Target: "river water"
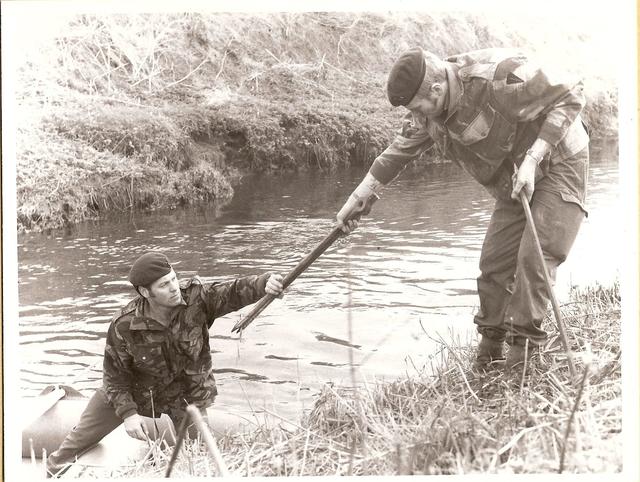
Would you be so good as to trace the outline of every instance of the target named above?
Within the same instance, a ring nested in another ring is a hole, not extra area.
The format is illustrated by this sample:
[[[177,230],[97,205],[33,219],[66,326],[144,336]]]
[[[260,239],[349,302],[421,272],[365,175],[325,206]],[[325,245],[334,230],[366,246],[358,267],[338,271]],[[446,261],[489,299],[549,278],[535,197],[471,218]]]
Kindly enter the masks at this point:
[[[475,288],[481,245],[493,205],[490,196],[455,165],[446,163],[417,167],[400,175],[351,237],[341,239],[289,288],[284,298],[273,303],[239,338],[229,330],[247,309],[217,319],[210,332],[214,363],[220,394],[216,403],[222,409],[267,411],[294,419],[311,404],[323,383],[350,385],[354,381],[391,380],[423,370],[440,354],[442,340],[475,338],[472,319],[478,303]],[[89,395],[101,382],[102,353],[109,320],[134,294],[126,279],[130,263],[146,249],[161,249],[170,257],[180,278],[197,274],[207,281],[224,280],[269,270],[285,274],[329,232],[336,211],[362,177],[363,171],[355,170],[331,174],[315,172],[245,178],[226,207],[202,206],[143,214],[124,214],[104,221],[80,225],[70,233],[48,235],[21,235],[18,240],[19,286],[19,345],[21,394],[34,395],[50,383],[69,383]],[[618,189],[617,146],[593,148],[588,201],[589,213],[567,262],[560,268],[556,290],[560,300],[566,299],[570,285],[612,284],[620,268]]]

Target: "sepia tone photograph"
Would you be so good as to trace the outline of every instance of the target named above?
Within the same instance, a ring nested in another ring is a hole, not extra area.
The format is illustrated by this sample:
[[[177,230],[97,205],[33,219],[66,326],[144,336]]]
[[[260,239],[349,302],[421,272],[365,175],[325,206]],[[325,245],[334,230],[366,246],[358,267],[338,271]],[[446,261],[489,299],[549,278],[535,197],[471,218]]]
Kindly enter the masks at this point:
[[[514,5],[508,2],[326,2],[257,4],[249,2],[38,2],[2,1],[3,385],[4,480],[350,476],[465,476],[464,481],[526,474],[604,477],[621,481],[638,474],[638,182],[636,9],[631,1],[593,7],[574,1]]]

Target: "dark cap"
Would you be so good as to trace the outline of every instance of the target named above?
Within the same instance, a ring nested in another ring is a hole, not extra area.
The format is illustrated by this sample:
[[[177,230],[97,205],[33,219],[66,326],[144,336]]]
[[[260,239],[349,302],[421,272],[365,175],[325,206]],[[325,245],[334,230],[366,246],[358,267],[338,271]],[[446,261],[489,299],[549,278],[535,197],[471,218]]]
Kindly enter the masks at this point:
[[[413,99],[425,76],[426,65],[424,59],[422,48],[416,47],[402,53],[393,66],[389,75],[387,83],[387,92],[390,103],[394,106],[406,105]]]
[[[160,252],[154,251],[150,251],[139,257],[132,265],[128,278],[129,282],[134,286],[148,286],[163,276],[171,272],[172,268],[166,256]]]

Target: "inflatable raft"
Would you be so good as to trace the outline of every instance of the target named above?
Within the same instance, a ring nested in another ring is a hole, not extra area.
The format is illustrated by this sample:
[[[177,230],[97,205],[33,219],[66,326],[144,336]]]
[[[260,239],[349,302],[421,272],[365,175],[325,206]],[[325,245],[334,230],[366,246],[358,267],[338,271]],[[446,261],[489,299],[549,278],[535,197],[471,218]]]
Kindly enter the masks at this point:
[[[22,422],[23,429],[22,436],[22,480],[32,480],[46,476],[42,458],[58,448],[66,435],[77,423],[89,399],[70,386],[52,386],[46,388],[38,397],[22,398],[23,414],[30,414]],[[122,424],[96,445],[79,456],[73,468],[66,475],[70,477],[77,476],[83,467],[99,467],[111,469],[136,465],[149,453],[149,442],[138,440],[128,436]],[[216,438],[230,434],[250,431],[256,427],[256,421],[244,415],[218,411],[214,408],[208,410],[209,423]],[[158,443],[174,446],[176,430],[170,418],[163,414],[155,419],[144,417],[151,438],[162,438]]]

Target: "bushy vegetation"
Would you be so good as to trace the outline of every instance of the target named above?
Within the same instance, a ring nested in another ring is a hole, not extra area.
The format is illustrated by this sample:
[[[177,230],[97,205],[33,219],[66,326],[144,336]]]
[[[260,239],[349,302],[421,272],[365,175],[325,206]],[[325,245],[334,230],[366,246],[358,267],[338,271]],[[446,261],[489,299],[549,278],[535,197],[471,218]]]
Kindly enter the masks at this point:
[[[551,52],[545,37],[557,31],[536,21],[503,22],[463,12],[437,13],[318,13],[263,14],[213,13],[106,15],[74,15],[63,23],[59,32],[27,51],[19,70],[18,109],[18,228],[35,229],[63,226],[110,210],[148,208],[229,198],[231,185],[243,171],[313,168],[332,169],[346,164],[369,164],[391,139],[401,113],[388,105],[383,91],[389,66],[402,50],[419,44],[439,55],[493,46],[512,46],[526,48],[543,55]],[[553,58],[563,58],[568,69],[590,76],[586,117],[596,135],[605,135],[616,129],[616,90],[611,81],[593,70],[594,59],[574,54],[585,51],[585,32],[564,29],[554,45]],[[568,56],[557,55],[560,44]]]

